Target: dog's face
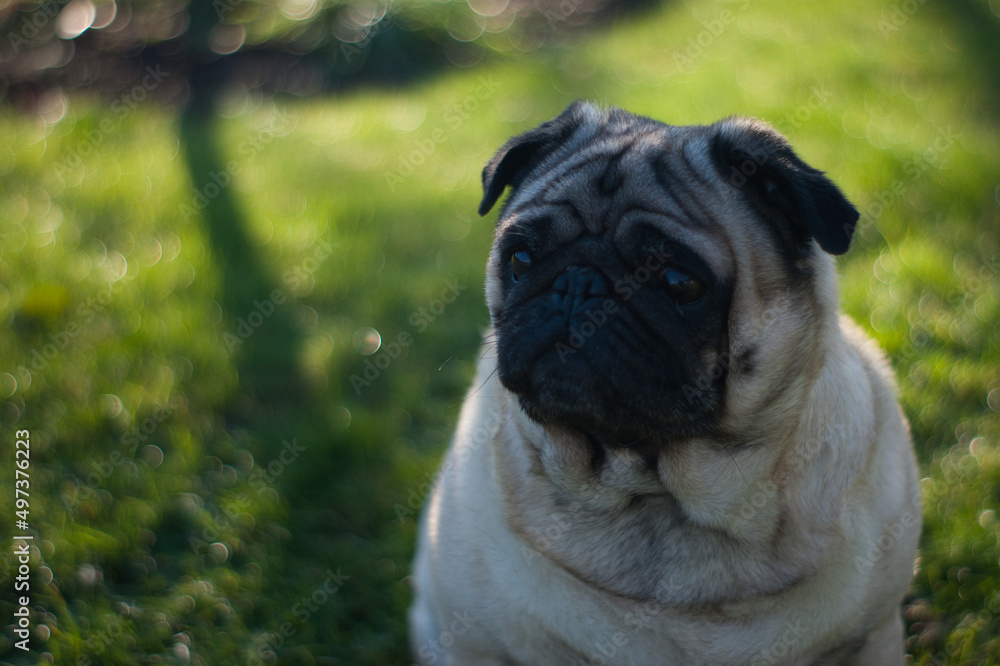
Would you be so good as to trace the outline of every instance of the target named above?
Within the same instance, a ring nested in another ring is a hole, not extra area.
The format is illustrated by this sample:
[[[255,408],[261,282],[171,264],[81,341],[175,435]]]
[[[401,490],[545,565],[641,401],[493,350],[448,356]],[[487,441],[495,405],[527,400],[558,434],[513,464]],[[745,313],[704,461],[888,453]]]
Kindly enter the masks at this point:
[[[487,214],[508,185],[512,191],[501,212],[488,271],[487,296],[497,343],[499,377],[534,421],[578,432],[613,446],[637,446],[718,433],[737,402],[732,387],[765,386],[779,381],[792,353],[806,353],[832,287],[827,255],[846,252],[859,215],[830,181],[798,159],[784,139],[764,124],[734,118],[709,126],[674,127],[614,109],[604,113],[585,103],[574,103],[557,118],[507,142],[483,171],[485,193],[479,213]]]

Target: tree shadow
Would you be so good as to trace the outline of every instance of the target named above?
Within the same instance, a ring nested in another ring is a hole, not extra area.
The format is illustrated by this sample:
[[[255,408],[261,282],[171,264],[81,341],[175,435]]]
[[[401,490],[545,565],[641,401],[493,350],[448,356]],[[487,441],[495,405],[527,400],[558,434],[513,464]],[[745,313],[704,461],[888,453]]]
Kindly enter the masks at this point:
[[[281,411],[303,403],[305,387],[296,360],[303,339],[291,319],[289,296],[266,271],[255,248],[248,239],[245,218],[231,189],[234,177],[230,172],[217,144],[214,116],[206,110],[189,106],[181,115],[179,133],[194,193],[189,208],[200,212],[211,246],[215,266],[220,272],[221,304],[227,314],[228,330],[223,339],[230,352],[237,351],[241,392],[256,404]]]
[[[265,265],[250,236],[247,218],[227,167],[232,156],[226,155],[218,138],[219,119],[212,101],[221,84],[235,79],[236,57],[225,59],[212,57],[206,45],[215,17],[210,2],[191,7],[189,58],[179,69],[187,83],[188,97],[180,115],[179,136],[193,192],[191,206],[204,227],[219,282],[218,299],[224,310],[223,337],[239,376],[239,386],[220,413],[227,431],[247,431],[258,470],[282,459],[283,441],[296,440],[304,449],[303,460],[274,475],[271,485],[283,504],[285,539],[267,542],[267,561],[257,562],[265,572],[255,609],[242,617],[254,636],[288,626],[292,629],[272,646],[279,663],[316,663],[311,656],[323,654],[345,663],[409,663],[404,613],[408,593],[405,578],[413,542],[413,523],[400,521],[393,503],[408,495],[393,467],[393,452],[385,443],[400,437],[385,414],[359,406],[351,420],[350,435],[341,435],[328,408],[338,396],[338,386],[320,390],[307,382],[299,363],[306,336],[296,324],[294,300]],[[373,42],[368,70],[349,80],[326,79],[340,92],[353,85],[394,84],[400,68],[380,70],[378,58],[404,42],[388,31]],[[403,72],[407,83],[441,69],[436,61]],[[328,595],[330,571],[347,579],[342,591]],[[303,621],[303,599],[314,600],[323,597],[314,610],[307,601],[308,620]],[[268,59],[268,54],[249,51],[240,57]]]
[[[995,117],[1000,111],[1000,18],[990,10],[988,3],[965,0],[951,0],[937,3],[943,15],[959,33],[957,43],[961,45],[964,63],[969,72],[980,79],[981,84],[977,86],[970,86],[970,90],[981,97],[981,110],[991,112]]]
[[[283,538],[265,535],[267,561],[254,562],[265,571],[255,611],[244,619],[254,635],[273,636],[276,628],[290,626],[289,634],[264,645],[278,655],[279,663],[301,663],[296,655],[327,653],[354,663],[382,663],[388,653],[393,661],[405,658],[406,651],[399,599],[407,587],[394,567],[372,567],[405,548],[399,544],[409,536],[392,520],[392,501],[395,497],[389,448],[377,445],[392,438],[390,424],[379,416],[354,415],[350,435],[345,436],[336,410],[329,409],[337,390],[315,388],[305,377],[298,360],[306,337],[295,321],[295,298],[268,271],[249,237],[247,220],[226,168],[229,163],[217,140],[218,118],[207,104],[190,104],[180,116],[179,135],[199,215],[209,239],[211,264],[219,273],[219,300],[224,310],[223,337],[238,372],[239,386],[220,413],[226,431],[248,433],[247,444],[256,460],[250,479],[261,473],[281,504]],[[343,640],[330,642],[328,631],[360,637],[371,631],[385,643],[367,647]],[[316,594],[323,597],[303,622],[303,600],[314,600]],[[341,578],[348,581],[343,592],[330,592]],[[370,660],[357,661],[359,653],[370,652]]]

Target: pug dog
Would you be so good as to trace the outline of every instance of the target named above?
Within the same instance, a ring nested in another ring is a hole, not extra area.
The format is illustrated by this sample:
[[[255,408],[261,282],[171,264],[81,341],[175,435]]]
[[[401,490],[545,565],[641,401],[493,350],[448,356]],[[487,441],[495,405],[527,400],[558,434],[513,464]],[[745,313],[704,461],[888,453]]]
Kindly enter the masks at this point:
[[[904,652],[901,604],[911,579],[920,529],[917,471],[909,431],[884,357],[856,326],[839,313],[834,256],[847,252],[860,214],[829,179],[800,159],[781,135],[763,122],[733,117],[708,126],[671,126],[615,108],[603,110],[579,101],[549,122],[508,141],[484,169],[480,214],[486,215],[508,187],[487,268],[486,297],[493,326],[453,439],[421,518],[409,618],[413,652],[419,664],[493,665],[902,664]]]

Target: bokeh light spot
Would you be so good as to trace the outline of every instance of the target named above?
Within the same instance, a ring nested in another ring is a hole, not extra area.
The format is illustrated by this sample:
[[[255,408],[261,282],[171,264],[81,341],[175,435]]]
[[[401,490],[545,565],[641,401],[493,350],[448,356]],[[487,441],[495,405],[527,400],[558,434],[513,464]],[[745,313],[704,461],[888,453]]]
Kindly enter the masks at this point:
[[[57,21],[57,34],[62,38],[67,40],[76,38],[92,26],[97,15],[96,8],[90,0],[73,0],[60,11]]]
[[[312,18],[316,13],[319,7],[317,0],[285,0],[282,4],[280,10],[283,15],[287,18],[294,21],[302,21]]]
[[[241,25],[233,25],[219,24],[214,27],[209,38],[209,46],[212,51],[220,55],[226,55],[234,53],[242,47],[246,39],[246,29]]]
[[[468,4],[473,11],[480,16],[489,17],[495,17],[506,11],[509,5],[509,0],[469,0]]]
[[[158,468],[162,463],[164,459],[163,451],[157,445],[148,445],[143,448],[142,453],[143,458],[152,469]]]
[[[100,3],[96,8],[95,15],[91,25],[91,29],[102,29],[111,25],[117,16],[118,12],[117,3],[113,0]]]
[[[353,334],[353,343],[357,352],[363,355],[371,355],[378,351],[381,346],[381,335],[376,329],[369,327],[361,327]]]

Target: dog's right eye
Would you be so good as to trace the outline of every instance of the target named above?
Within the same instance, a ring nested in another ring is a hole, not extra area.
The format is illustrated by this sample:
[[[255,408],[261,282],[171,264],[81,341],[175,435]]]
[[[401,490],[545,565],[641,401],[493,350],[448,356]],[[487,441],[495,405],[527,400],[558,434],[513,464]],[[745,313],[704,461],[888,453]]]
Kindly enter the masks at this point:
[[[662,274],[662,281],[672,299],[680,305],[691,305],[701,300],[705,292],[703,284],[692,276],[680,270],[670,268]]]
[[[512,274],[515,281],[519,279],[530,267],[532,262],[530,254],[527,251],[521,250],[512,254],[510,261]]]

